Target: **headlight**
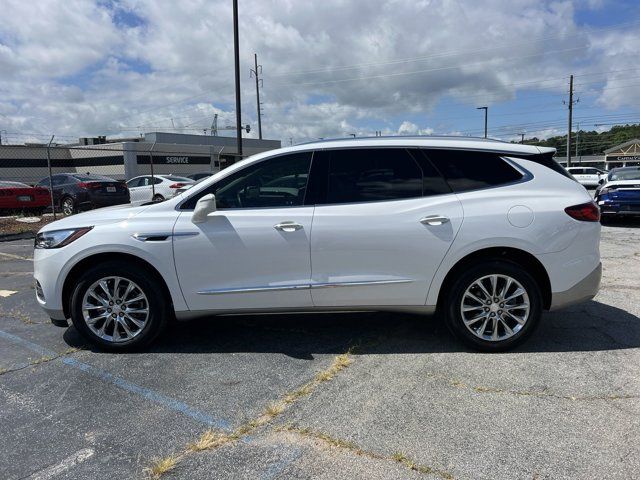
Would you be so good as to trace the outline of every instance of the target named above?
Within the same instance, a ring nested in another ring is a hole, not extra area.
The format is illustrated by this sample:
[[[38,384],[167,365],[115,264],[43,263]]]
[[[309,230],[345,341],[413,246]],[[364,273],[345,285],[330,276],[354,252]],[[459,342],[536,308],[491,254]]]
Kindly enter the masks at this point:
[[[59,248],[69,244],[82,236],[91,230],[94,227],[82,227],[84,228],[59,230],[53,231],[41,232],[36,235],[34,247],[38,249],[46,249]]]

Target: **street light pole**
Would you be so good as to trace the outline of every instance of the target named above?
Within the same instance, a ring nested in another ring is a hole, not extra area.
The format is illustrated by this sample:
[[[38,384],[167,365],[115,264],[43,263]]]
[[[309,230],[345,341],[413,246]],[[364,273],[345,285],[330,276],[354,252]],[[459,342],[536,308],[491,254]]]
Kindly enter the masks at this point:
[[[482,106],[484,107],[477,107],[478,110],[484,110],[485,115],[484,120],[484,138],[487,138],[488,134],[488,107],[486,106]]]
[[[235,74],[236,123],[237,141],[237,152],[239,157],[242,157],[242,135],[241,112],[240,72],[239,49],[238,18],[238,0],[233,0],[233,17],[234,39]]]

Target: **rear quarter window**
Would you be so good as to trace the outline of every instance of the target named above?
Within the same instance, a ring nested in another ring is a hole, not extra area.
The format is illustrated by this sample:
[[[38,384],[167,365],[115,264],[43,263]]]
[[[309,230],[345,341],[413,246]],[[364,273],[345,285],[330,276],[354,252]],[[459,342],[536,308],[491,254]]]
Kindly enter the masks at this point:
[[[461,192],[498,186],[518,182],[523,178],[523,174],[516,169],[496,153],[471,151],[439,150],[426,150],[426,155],[440,172],[454,192]]]

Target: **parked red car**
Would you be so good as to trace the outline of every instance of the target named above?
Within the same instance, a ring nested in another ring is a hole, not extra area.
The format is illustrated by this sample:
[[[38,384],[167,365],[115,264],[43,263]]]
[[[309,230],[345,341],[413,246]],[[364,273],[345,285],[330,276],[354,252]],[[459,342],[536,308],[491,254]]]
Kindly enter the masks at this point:
[[[15,210],[30,210],[40,213],[50,204],[50,195],[48,189],[40,187],[32,187],[24,183],[9,181],[0,181],[0,211]]]

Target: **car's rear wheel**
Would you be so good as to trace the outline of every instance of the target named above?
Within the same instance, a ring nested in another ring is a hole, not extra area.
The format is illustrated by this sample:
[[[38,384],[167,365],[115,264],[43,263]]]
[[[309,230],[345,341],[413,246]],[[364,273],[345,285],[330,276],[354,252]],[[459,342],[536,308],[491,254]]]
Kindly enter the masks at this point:
[[[74,326],[87,339],[102,349],[114,351],[124,351],[139,348],[152,342],[167,324],[170,307],[160,286],[153,275],[137,267],[118,261],[110,261],[87,270],[79,279],[73,293],[71,305],[71,315]]]
[[[165,199],[162,195],[158,194],[157,194],[153,196],[152,201],[155,202],[161,202],[165,200]]]
[[[61,202],[61,209],[64,215],[71,215],[75,213],[76,209],[74,200],[70,197],[64,197]]]
[[[446,300],[446,323],[456,336],[475,349],[488,352],[504,351],[513,347],[525,340],[533,331],[539,322],[542,312],[542,297],[540,288],[535,280],[524,268],[517,264],[500,260],[495,260],[476,265],[466,270],[460,277],[455,280]]]

